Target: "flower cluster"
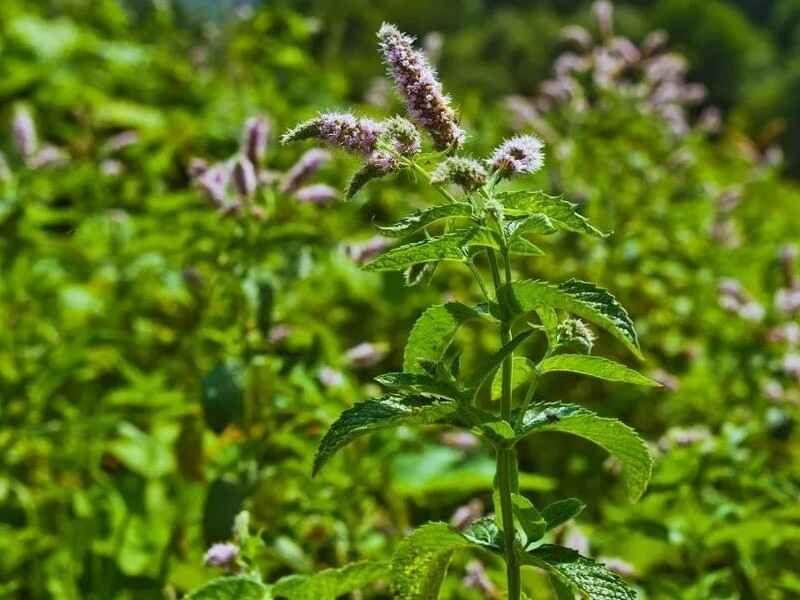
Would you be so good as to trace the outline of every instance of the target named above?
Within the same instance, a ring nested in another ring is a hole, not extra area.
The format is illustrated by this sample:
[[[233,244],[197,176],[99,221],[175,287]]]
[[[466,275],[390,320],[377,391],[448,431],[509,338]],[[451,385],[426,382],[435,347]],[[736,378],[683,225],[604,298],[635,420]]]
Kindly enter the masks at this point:
[[[471,158],[460,156],[454,156],[446,159],[434,170],[431,176],[431,183],[438,185],[450,183],[454,183],[458,185],[467,192],[471,192],[485,184],[488,176],[485,167],[478,161]]]
[[[595,339],[595,335],[582,319],[569,318],[562,321],[558,326],[557,332],[558,340],[558,345],[562,347],[574,346],[587,354],[591,352]]]
[[[541,141],[535,137],[530,135],[512,137],[496,148],[490,159],[490,164],[495,170],[508,175],[515,175],[533,173],[537,171],[542,167],[544,162],[543,145]]]
[[[635,100],[642,110],[659,116],[676,135],[686,135],[690,129],[687,109],[703,102],[706,96],[704,85],[686,82],[687,61],[678,54],[664,51],[668,36],[662,31],[651,32],[638,46],[626,37],[613,34],[613,5],[606,0],[600,0],[594,4],[593,9],[600,35],[597,42],[586,28],[574,25],[566,27],[561,33],[566,47],[553,64],[553,77],[541,83],[538,95],[531,99],[515,96],[507,99],[507,107],[513,114],[518,128],[530,125],[547,129],[540,116],[565,107],[576,112],[582,112],[606,91],[612,90]],[[713,132],[720,127],[719,110],[709,106],[698,118],[697,127]]]
[[[460,146],[464,142],[465,135],[458,123],[455,112],[451,106],[449,97],[445,95],[435,72],[423,53],[413,48],[414,38],[402,33],[392,24],[384,23],[378,32],[379,46],[390,76],[406,103],[408,112],[422,127],[428,131],[438,149],[443,149]]]
[[[307,139],[316,139],[326,142],[331,145],[366,157],[370,156],[376,149],[378,139],[383,130],[382,125],[372,119],[364,118],[357,118],[353,114],[333,112],[319,115],[298,125],[284,134],[281,139],[282,144]]]
[[[247,120],[242,132],[240,147],[238,153],[227,160],[212,164],[201,158],[193,158],[187,170],[193,182],[206,196],[211,204],[226,214],[238,214],[246,204],[254,218],[263,218],[265,212],[254,202],[260,189],[276,186],[281,193],[292,197],[299,202],[320,205],[327,204],[338,196],[330,186],[312,185],[303,186],[330,158],[329,153],[319,148],[309,149],[284,175],[262,168],[269,137],[269,120],[264,116],[256,116]],[[331,134],[330,127],[327,132]]]

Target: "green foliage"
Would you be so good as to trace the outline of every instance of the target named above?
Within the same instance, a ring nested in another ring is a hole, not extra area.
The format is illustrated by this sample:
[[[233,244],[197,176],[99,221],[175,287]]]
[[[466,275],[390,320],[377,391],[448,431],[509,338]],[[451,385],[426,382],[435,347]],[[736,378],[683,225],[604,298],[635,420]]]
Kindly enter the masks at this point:
[[[386,576],[388,564],[367,561],[353,563],[340,569],[327,569],[310,576],[297,575],[289,576],[278,581],[272,587],[271,591],[276,600],[283,598],[287,600],[335,600],[345,594],[362,589]]]
[[[537,366],[537,371],[541,374],[552,372],[571,372],[586,375],[613,382],[623,382],[646,386],[659,386],[660,384],[628,367],[602,357],[567,354],[560,354],[543,359]]]
[[[272,600],[273,596],[265,585],[256,579],[245,576],[233,576],[216,579],[201,587],[186,596],[186,600]]]
[[[516,439],[521,440],[534,433],[548,431],[558,431],[582,437],[602,447],[618,460],[622,469],[621,473],[630,501],[637,501],[645,491],[653,466],[653,459],[644,441],[628,426],[616,419],[604,418],[580,406],[558,403],[538,403],[520,412],[517,417]]]

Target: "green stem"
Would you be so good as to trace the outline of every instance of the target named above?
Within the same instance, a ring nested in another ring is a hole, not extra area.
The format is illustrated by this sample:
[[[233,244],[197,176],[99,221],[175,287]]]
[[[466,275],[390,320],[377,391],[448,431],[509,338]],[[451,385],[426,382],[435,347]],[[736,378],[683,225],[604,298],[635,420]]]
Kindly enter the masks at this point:
[[[519,600],[521,592],[520,568],[519,559],[515,546],[515,533],[513,523],[513,514],[511,494],[517,492],[515,479],[512,475],[516,458],[514,449],[505,447],[497,449],[497,482],[500,499],[501,519],[503,525],[504,547],[507,575],[508,600]],[[511,425],[512,393],[512,375],[513,353],[509,353],[503,363],[502,379],[501,415]],[[496,297],[502,283],[496,251],[489,249],[489,259]],[[511,339],[511,325],[505,309],[501,306],[502,319],[500,325],[501,344],[506,345]],[[504,250],[501,254],[507,284],[511,282],[510,267],[507,254]]]

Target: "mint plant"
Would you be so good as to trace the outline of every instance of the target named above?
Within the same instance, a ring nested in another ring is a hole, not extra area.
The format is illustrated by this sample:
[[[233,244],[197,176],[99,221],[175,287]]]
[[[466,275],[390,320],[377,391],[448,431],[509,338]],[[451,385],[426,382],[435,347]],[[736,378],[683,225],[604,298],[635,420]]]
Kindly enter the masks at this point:
[[[629,316],[610,293],[589,282],[572,280],[557,284],[536,280],[516,280],[512,263],[514,256],[544,254],[531,238],[565,231],[598,238],[605,237],[568,202],[539,190],[503,191],[503,183],[516,176],[537,172],[543,164],[543,144],[534,136],[520,135],[504,142],[484,162],[458,153],[466,137],[425,55],[413,48],[413,39],[385,23],[377,35],[389,75],[405,100],[412,123],[397,115],[382,123],[339,113],[325,114],[301,124],[283,136],[284,143],[313,137],[366,157],[365,165],[354,177],[347,194],[352,197],[368,180],[401,170],[411,171],[442,195],[443,203],[414,213],[392,225],[380,227],[382,234],[404,240],[364,266],[371,271],[404,271],[410,284],[432,277],[440,261],[456,261],[468,266],[485,300],[474,306],[453,302],[428,308],[414,325],[405,348],[403,371],[383,374],[376,380],[387,389],[386,395],[359,403],[344,412],[322,439],[312,468],[316,474],[340,448],[368,432],[404,425],[429,424],[470,428],[494,448],[497,462],[494,491],[496,518],[483,518],[461,533],[443,524],[428,524],[410,536],[396,554],[392,567],[395,597],[436,598],[450,554],[458,547],[475,545],[504,556],[509,599],[522,598],[520,566],[532,565],[549,571],[560,598],[577,591],[591,598],[634,598],[636,593],[608,569],[570,549],[540,542],[548,532],[580,513],[584,506],[578,499],[564,499],[540,510],[518,490],[516,445],[540,432],[558,431],[583,437],[604,448],[618,459],[628,496],[637,501],[647,485],[653,463],[645,443],[628,426],[575,405],[543,401],[536,396],[539,379],[557,372],[577,373],[610,381],[657,386],[652,380],[612,360],[590,355],[594,336],[586,321],[616,337],[636,358],[641,358],[637,336]],[[452,344],[457,329],[468,320],[478,320],[497,328],[502,347],[469,376],[460,373],[460,353]],[[546,350],[538,360],[513,356],[534,333],[545,336]],[[484,401],[484,391],[499,376],[500,404],[495,410]],[[417,125],[433,139],[434,151],[423,154]],[[480,270],[485,261],[491,274],[487,283]],[[526,388],[518,403],[514,398],[516,388]],[[539,321],[533,325],[527,318],[534,313]],[[451,194],[451,183],[462,192]]]
[[[382,122],[345,113],[324,113],[295,127],[283,136],[284,143],[313,138],[364,157],[364,165],[353,178],[346,195],[353,196],[371,180],[406,170],[439,193],[444,202],[416,212],[393,224],[379,227],[382,235],[403,240],[364,265],[368,271],[403,271],[409,285],[431,280],[442,260],[461,263],[469,269],[483,298],[475,305],[453,302],[429,307],[413,326],[404,352],[403,371],[383,374],[376,379],[387,391],[383,396],[360,402],[343,412],[321,439],[312,469],[316,475],[339,449],[369,433],[403,425],[432,425],[470,429],[495,450],[496,466],[493,495],[496,516],[481,518],[462,531],[443,523],[427,523],[401,542],[388,562],[365,562],[308,576],[295,576],[255,588],[254,597],[330,599],[379,579],[388,579],[393,599],[422,600],[437,598],[451,555],[460,548],[479,548],[504,558],[509,600],[523,599],[521,567],[529,565],[549,572],[557,598],[573,598],[575,593],[601,600],[635,599],[636,592],[611,570],[569,548],[545,542],[551,531],[578,515],[585,506],[579,499],[566,498],[539,509],[519,489],[517,447],[522,441],[542,432],[563,432],[582,437],[604,448],[617,460],[629,499],[636,501],[646,488],[653,464],[647,445],[632,429],[616,419],[602,417],[580,405],[543,401],[536,390],[541,379],[563,371],[607,380],[649,386],[658,384],[636,371],[609,359],[590,355],[595,337],[589,323],[609,333],[638,358],[642,358],[632,319],[609,292],[589,282],[571,280],[560,283],[515,279],[513,260],[518,256],[538,256],[545,252],[531,239],[564,231],[600,239],[605,236],[576,211],[575,205],[539,190],[507,191],[503,186],[509,179],[538,171],[544,163],[543,143],[527,134],[502,142],[486,161],[460,154],[466,136],[425,55],[413,48],[413,39],[387,23],[378,32],[380,48],[390,76],[405,100],[411,120],[396,115]],[[496,329],[502,347],[471,373],[463,373],[454,337],[466,321],[477,321]],[[534,360],[523,353],[524,344],[536,334],[544,337],[545,352]],[[421,128],[432,138],[434,149],[423,154]],[[490,401],[498,394],[499,407]]]

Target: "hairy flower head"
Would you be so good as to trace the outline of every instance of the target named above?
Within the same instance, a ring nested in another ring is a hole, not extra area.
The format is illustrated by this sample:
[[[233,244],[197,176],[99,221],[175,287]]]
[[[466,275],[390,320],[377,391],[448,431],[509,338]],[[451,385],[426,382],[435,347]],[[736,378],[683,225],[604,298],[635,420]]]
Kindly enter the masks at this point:
[[[558,326],[557,331],[559,346],[573,346],[588,354],[591,352],[595,339],[595,335],[582,319],[569,318],[562,321]]]
[[[537,138],[531,135],[520,135],[507,140],[496,148],[489,161],[492,168],[506,175],[516,175],[537,172],[544,164],[543,143]]]
[[[375,121],[367,118],[358,118],[348,113],[325,113],[300,124],[285,133],[280,140],[284,143],[312,138],[326,142],[333,146],[364,156],[369,156],[375,151],[378,139],[383,130],[382,126]]]
[[[392,24],[384,23],[378,32],[379,46],[389,74],[406,103],[409,114],[430,133],[436,147],[442,149],[459,146],[463,143],[465,135],[458,123],[455,111],[451,106],[449,97],[444,94],[441,85],[433,68],[423,53],[413,48],[414,38],[402,33]]]
[[[447,183],[454,183],[458,185],[468,192],[472,191],[482,186],[487,181],[487,171],[481,163],[474,159],[461,156],[455,156],[448,158],[439,164],[433,172],[431,176],[431,183],[439,185]]]
[[[228,570],[232,569],[239,554],[239,549],[237,545],[228,542],[226,543],[215,543],[209,548],[204,557],[204,563],[209,566],[218,567]]]
[[[421,150],[421,138],[419,133],[415,126],[405,118],[398,116],[393,116],[382,123],[383,127],[383,132],[380,139],[388,142],[395,151],[401,155],[409,157],[418,154]]]

